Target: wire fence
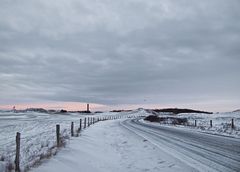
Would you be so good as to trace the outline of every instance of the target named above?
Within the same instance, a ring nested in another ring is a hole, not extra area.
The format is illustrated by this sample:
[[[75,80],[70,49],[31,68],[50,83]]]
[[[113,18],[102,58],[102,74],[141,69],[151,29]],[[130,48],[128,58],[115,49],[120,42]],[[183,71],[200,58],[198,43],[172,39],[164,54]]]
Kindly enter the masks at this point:
[[[46,127],[45,129],[38,132],[34,132],[34,134],[27,135],[23,133],[18,132],[17,133],[16,137],[9,137],[11,141],[5,142],[0,144],[0,162],[4,163],[6,168],[5,169],[6,172],[15,170],[17,172],[26,171],[43,159],[51,156],[56,154],[60,147],[63,147],[71,137],[76,137],[80,136],[80,132],[90,126],[100,121],[111,120],[129,117],[131,116],[125,116],[121,115],[117,116],[111,116],[107,115],[109,116],[79,118],[78,120],[72,120],[68,123],[64,122],[56,123],[56,125],[47,126],[40,126],[42,127]],[[57,131],[57,124],[60,128],[58,133]],[[17,139],[19,133],[20,140]]]

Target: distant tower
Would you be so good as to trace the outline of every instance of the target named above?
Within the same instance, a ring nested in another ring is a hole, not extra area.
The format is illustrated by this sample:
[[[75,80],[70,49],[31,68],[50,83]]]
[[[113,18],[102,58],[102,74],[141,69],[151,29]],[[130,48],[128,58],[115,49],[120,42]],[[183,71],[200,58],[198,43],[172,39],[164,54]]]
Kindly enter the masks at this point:
[[[89,108],[89,104],[87,104],[87,111],[89,112],[90,111]]]
[[[17,107],[13,106],[12,111],[15,112],[16,112],[16,108]]]

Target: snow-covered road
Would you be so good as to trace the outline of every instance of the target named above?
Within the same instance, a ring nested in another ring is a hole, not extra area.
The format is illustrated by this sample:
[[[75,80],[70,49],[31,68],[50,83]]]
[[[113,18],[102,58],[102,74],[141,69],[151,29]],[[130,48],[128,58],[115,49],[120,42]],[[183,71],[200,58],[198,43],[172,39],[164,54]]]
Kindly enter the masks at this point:
[[[91,126],[81,131],[80,137],[70,137],[70,124],[73,120],[78,128],[79,119],[86,117],[86,115],[76,114],[49,114],[28,112],[26,113],[13,113],[3,112],[0,116],[0,156],[2,157],[0,163],[0,171],[6,171],[7,163],[14,163],[15,139],[14,141],[15,132],[20,131],[22,134],[21,143],[21,167],[24,171],[28,166],[31,167],[36,163],[43,163],[37,168],[31,170],[35,172],[47,172],[54,171],[63,172],[67,171],[76,172],[80,171],[109,172],[120,172],[124,171],[128,172],[151,171],[151,172],[164,171],[240,171],[240,139],[204,133],[194,128],[166,125],[161,125],[157,123],[144,122],[140,117],[149,115],[146,111],[141,109],[130,112],[94,114],[94,117],[120,116],[123,119],[102,121]],[[56,156],[51,157],[48,161],[41,158],[42,155],[48,155],[48,151],[54,146],[56,141],[55,135],[55,124],[61,124],[62,134],[68,135],[66,148],[62,148],[58,151],[56,147],[53,154],[58,152]],[[234,119],[237,123],[239,115]],[[233,118],[232,115],[227,118]],[[223,134],[221,132],[216,134]]]
[[[72,139],[65,149],[64,148],[55,156],[38,167],[32,170],[34,172],[50,172],[54,171],[63,172],[69,171],[74,172],[82,171],[95,172],[120,172],[124,171],[128,172],[151,171],[151,172],[166,171],[225,171],[240,171],[240,139],[221,136],[217,136],[184,129],[162,126],[157,126],[140,122],[136,119],[122,119],[120,120],[113,120],[100,122],[87,129],[82,132],[80,137]]]
[[[97,123],[82,132],[80,137],[73,138],[67,146],[57,153],[58,154],[50,159],[45,161],[38,167],[31,170],[33,172],[54,172],[52,171],[61,172],[79,172],[83,171],[92,172],[145,172],[157,172],[161,171],[168,172],[183,171],[188,172],[197,170],[173,156],[168,154],[157,146],[149,142],[149,141],[127,129],[121,125],[122,118],[121,120],[110,120]]]
[[[180,160],[185,164],[189,165],[198,171],[240,171],[240,139],[233,138],[213,135],[201,133],[195,131],[170,127],[153,125],[140,122],[137,120],[126,120],[120,123],[128,129],[138,135],[144,138],[153,144],[158,147],[159,150],[163,151],[167,154]]]

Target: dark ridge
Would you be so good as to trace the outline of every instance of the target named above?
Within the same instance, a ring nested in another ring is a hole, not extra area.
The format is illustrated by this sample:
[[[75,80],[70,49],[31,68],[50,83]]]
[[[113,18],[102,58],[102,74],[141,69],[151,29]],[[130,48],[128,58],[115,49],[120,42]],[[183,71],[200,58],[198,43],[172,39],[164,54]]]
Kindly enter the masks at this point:
[[[69,111],[62,109],[61,109],[59,113],[67,113]]]
[[[211,112],[202,111],[198,110],[186,109],[172,108],[167,108],[165,109],[154,109],[151,111],[155,112],[160,113],[158,112],[171,113],[175,114],[186,113],[201,113],[210,114],[214,114]]]
[[[95,111],[97,112],[93,112],[96,113],[104,113],[101,111]]]
[[[187,118],[183,118],[169,117],[161,117],[154,115],[150,115],[145,118],[143,119],[151,122],[166,123],[176,125],[183,125],[188,123],[188,122]]]
[[[74,113],[91,113],[91,111],[69,111],[67,112]]]
[[[238,110],[234,110],[233,112],[240,112],[240,109],[236,109]]]
[[[79,113],[91,113],[91,111],[86,111],[88,110],[84,111],[76,111]]]
[[[109,111],[112,112],[131,112],[133,110],[111,110],[113,111]]]

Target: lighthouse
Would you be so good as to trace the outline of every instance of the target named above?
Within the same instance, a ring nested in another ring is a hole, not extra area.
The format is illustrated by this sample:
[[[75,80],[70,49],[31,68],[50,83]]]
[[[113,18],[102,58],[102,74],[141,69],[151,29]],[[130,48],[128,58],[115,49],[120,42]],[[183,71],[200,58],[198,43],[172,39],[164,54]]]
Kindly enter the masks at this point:
[[[89,105],[88,103],[87,106],[87,112],[90,112]]]
[[[13,106],[12,111],[15,112],[16,112],[16,108],[17,107]]]

